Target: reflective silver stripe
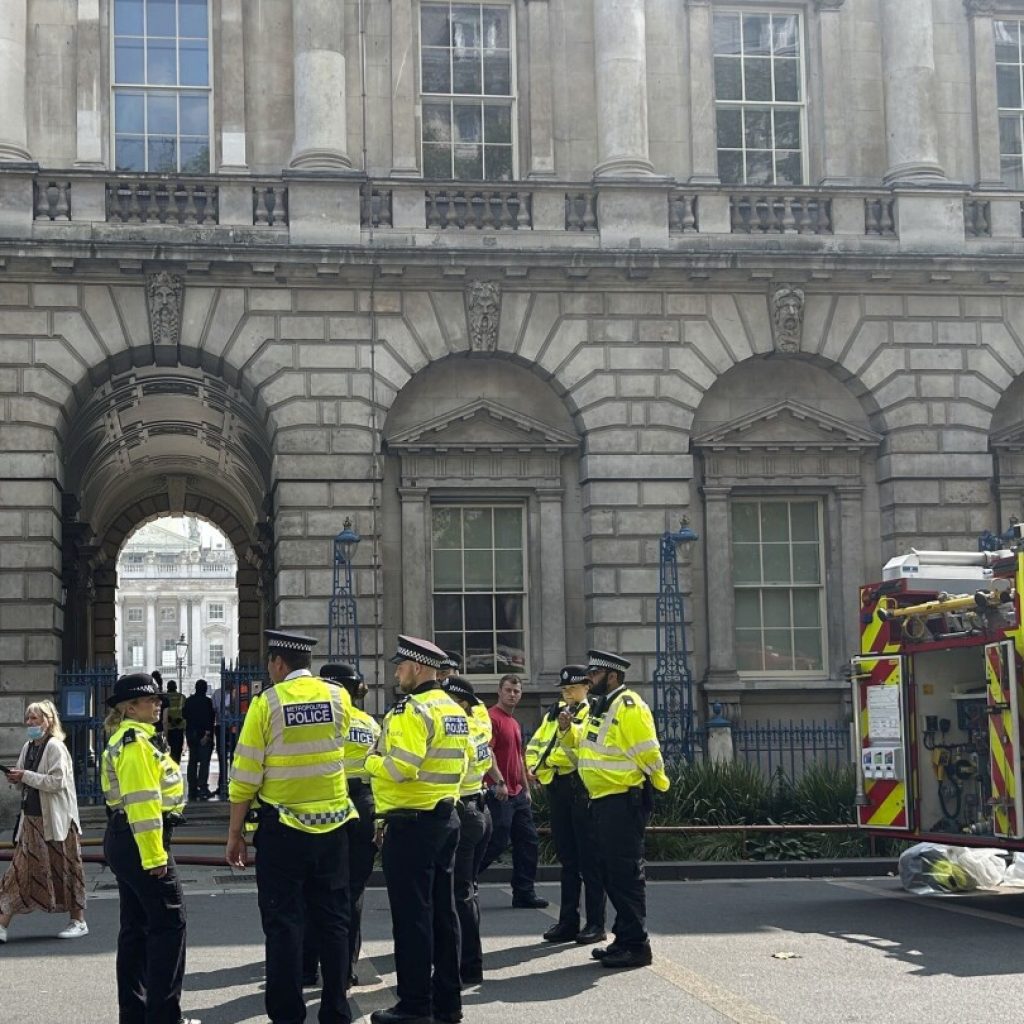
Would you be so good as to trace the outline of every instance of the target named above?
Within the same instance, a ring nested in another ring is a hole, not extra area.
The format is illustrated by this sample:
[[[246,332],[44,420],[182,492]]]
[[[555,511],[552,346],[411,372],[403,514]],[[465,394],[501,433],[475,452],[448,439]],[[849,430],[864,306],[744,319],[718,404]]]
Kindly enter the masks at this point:
[[[591,753],[599,753],[607,756],[616,757],[620,757],[625,756],[621,748],[599,744],[593,741],[584,740],[581,746],[582,750]]]
[[[417,781],[423,782],[444,784],[453,783],[459,783],[462,779],[462,773],[452,773],[429,772],[421,771],[417,777]]]
[[[346,773],[354,773],[361,772],[365,765],[365,755],[351,758],[346,758],[344,762]]]
[[[263,775],[262,771],[250,771],[240,768],[233,764],[230,773],[230,780],[253,785],[259,785],[263,779]]]
[[[397,761],[409,764],[414,767],[418,767],[423,763],[424,759],[423,755],[418,755],[400,748],[393,748],[388,751],[388,756]]]
[[[389,755],[383,759],[383,765],[389,776],[396,782],[402,782],[406,781],[406,777],[395,763],[392,757]]]
[[[270,713],[269,725],[271,738],[264,755],[269,754],[283,735],[284,729],[284,713],[280,696],[275,686],[271,686],[268,690],[264,691]]]
[[[314,777],[332,774],[342,769],[342,761],[323,762],[306,765],[296,765],[268,766],[264,769],[263,778],[267,780],[277,780],[293,778]]]
[[[340,751],[342,744],[335,736],[320,740],[288,743],[283,741],[279,744],[272,743],[267,752],[267,757],[279,757],[287,755],[305,755]]]
[[[134,834],[138,834],[151,831],[162,829],[163,825],[162,817],[154,819],[145,819],[135,822],[130,823],[131,829]]]
[[[610,703],[604,714],[602,724],[599,729],[596,739],[596,743],[600,745],[604,745],[607,739],[607,735],[614,723],[614,718],[616,706],[625,694],[625,687],[618,694]]]
[[[336,742],[344,742],[346,729],[344,722],[344,704],[341,687],[332,684],[328,684],[331,695],[336,731]]]
[[[423,720],[425,724],[427,732],[427,743],[428,747],[434,740],[436,729],[436,724],[429,707],[434,701],[426,701],[421,702],[414,699],[410,699],[409,704]]]
[[[635,756],[646,751],[659,749],[659,745],[658,741],[653,739],[638,743],[627,749],[626,753],[631,756]]]
[[[585,769],[586,768],[614,773],[626,773],[640,771],[632,762],[614,762],[590,760],[581,758],[579,762],[579,769]]]
[[[245,757],[259,764],[263,763],[265,751],[247,744],[236,743],[234,750],[234,758]]]
[[[125,806],[138,803],[148,802],[150,801],[155,802],[161,800],[161,793],[157,790],[144,790],[124,795],[123,802]]]
[[[426,757],[441,760],[463,760],[465,757],[465,752],[463,748],[457,749],[450,747],[430,747],[426,753]]]

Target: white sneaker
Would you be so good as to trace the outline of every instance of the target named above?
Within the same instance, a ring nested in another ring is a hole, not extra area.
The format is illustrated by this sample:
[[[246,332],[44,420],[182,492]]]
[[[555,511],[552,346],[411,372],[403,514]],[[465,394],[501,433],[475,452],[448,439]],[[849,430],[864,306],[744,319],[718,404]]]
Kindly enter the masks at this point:
[[[6,927],[0,925],[0,944],[7,942],[8,936],[8,931]]]
[[[73,939],[85,936],[89,933],[88,926],[84,920],[78,921],[79,920],[71,921],[69,925],[59,932],[57,937],[61,939]]]

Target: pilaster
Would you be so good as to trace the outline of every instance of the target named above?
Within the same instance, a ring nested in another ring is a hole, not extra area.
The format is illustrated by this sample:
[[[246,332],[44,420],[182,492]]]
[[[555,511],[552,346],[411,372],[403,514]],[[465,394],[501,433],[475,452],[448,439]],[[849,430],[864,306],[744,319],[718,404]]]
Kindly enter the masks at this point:
[[[27,146],[26,70],[27,48],[27,0],[0,0],[0,163],[27,161],[31,159]]]
[[[964,0],[968,18],[972,64],[971,68],[975,159],[975,171],[978,189],[996,189],[1004,187],[1001,174],[993,15],[995,5],[975,0]]]
[[[708,540],[706,549],[709,646],[707,688],[737,687],[739,681],[735,655],[735,608],[733,588],[730,507],[731,487],[705,487],[703,492],[705,509],[705,524],[704,535]]]
[[[716,184],[720,181],[717,167],[716,124],[714,96],[714,68],[712,22],[713,15],[710,0],[687,0],[690,81],[691,171],[690,184]]]
[[[528,179],[553,177],[555,173],[554,156],[553,85],[549,6],[548,0],[527,0],[528,6],[530,161]]]
[[[77,106],[76,167],[87,168],[104,168],[103,151],[101,65],[101,37],[99,19],[99,0],[78,0],[76,43]]]
[[[415,124],[415,73],[417,58],[413,20],[412,0],[391,0],[392,150],[392,177],[420,177]]]
[[[221,0],[220,67],[221,143],[221,156],[219,170],[224,172],[243,173],[248,170],[247,155],[245,96],[246,83],[245,78],[242,0]]]

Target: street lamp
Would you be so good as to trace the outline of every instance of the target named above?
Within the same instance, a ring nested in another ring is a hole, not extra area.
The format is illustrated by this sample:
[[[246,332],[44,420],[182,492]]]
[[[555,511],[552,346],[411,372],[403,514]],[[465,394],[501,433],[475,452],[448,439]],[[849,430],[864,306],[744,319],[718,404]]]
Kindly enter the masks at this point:
[[[344,660],[359,670],[360,654],[359,629],[356,604],[353,588],[352,567],[355,551],[361,539],[360,535],[353,529],[351,518],[345,517],[342,531],[337,534],[333,543],[333,584],[328,617],[328,657]]]
[[[184,666],[186,662],[189,645],[185,638],[184,632],[175,644],[175,649],[178,685],[179,693],[184,693]]]

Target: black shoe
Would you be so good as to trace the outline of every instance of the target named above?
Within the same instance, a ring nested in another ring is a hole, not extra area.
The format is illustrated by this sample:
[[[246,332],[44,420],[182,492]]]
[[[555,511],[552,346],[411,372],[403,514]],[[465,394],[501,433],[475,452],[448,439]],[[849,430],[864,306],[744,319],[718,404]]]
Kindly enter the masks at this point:
[[[539,896],[534,892],[524,894],[513,896],[512,905],[513,908],[529,909],[542,909],[549,906],[549,901]]]
[[[462,970],[460,973],[461,984],[463,988],[482,984],[483,980],[482,970]]]
[[[606,932],[603,928],[598,926],[589,925],[573,937],[576,943],[582,945],[587,945],[602,942],[607,938]]]
[[[599,961],[602,967],[612,969],[628,969],[644,967],[651,965],[653,958],[651,949],[648,945],[637,949],[625,949],[605,956]]]
[[[360,983],[358,977],[354,971],[350,971],[347,982],[347,988],[357,987]]]
[[[542,937],[544,941],[555,943],[572,941],[577,939],[577,935],[579,930],[578,925],[575,926],[568,922],[558,922],[547,930]]]
[[[459,1024],[463,1019],[463,1015],[461,1011],[452,1011],[446,1012],[440,1011],[435,1011],[432,1019],[436,1022],[445,1022],[445,1024]]]
[[[371,1024],[432,1024],[434,1018],[429,1015],[415,1015],[404,1013],[393,1008],[373,1011],[370,1016]]]
[[[591,950],[591,956],[596,960],[602,960],[608,956],[617,954],[623,950],[614,941],[606,947],[598,947]]]

